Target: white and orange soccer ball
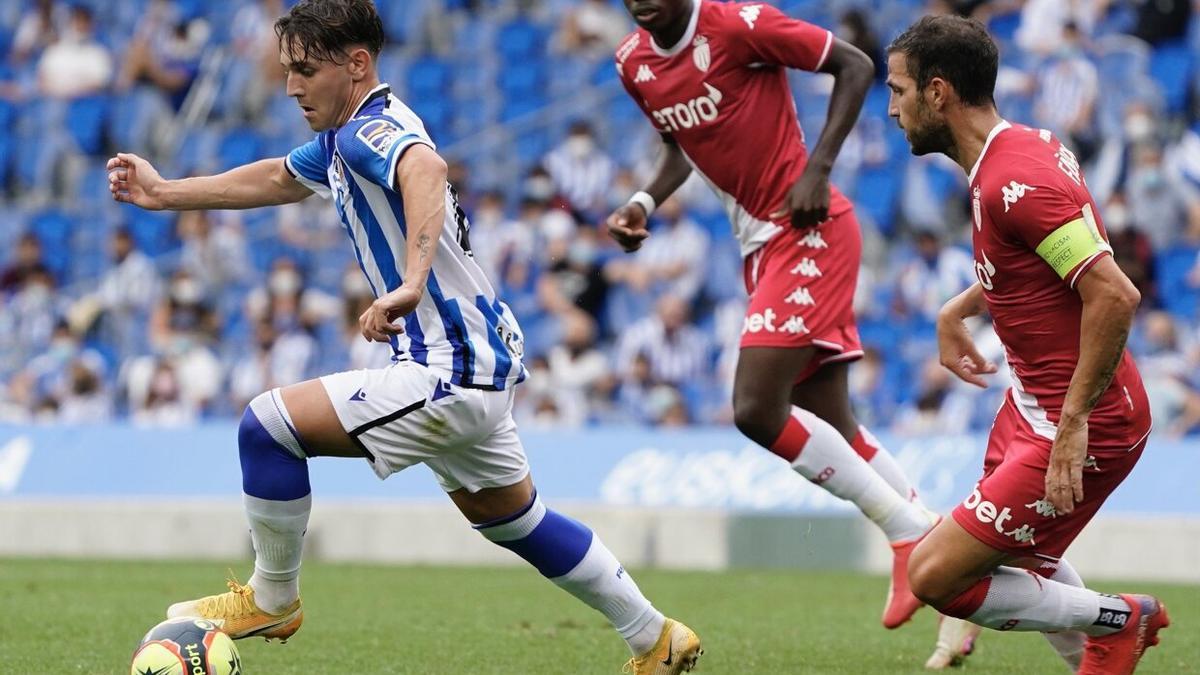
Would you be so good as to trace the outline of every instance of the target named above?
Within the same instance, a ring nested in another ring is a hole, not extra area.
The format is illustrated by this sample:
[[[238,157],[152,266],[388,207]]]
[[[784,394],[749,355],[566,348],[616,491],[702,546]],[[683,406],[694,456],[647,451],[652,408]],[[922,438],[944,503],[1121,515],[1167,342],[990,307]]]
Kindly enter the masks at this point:
[[[214,622],[195,617],[184,617],[165,620],[154,627],[145,635],[133,656],[130,675],[243,675],[240,658],[235,644]]]

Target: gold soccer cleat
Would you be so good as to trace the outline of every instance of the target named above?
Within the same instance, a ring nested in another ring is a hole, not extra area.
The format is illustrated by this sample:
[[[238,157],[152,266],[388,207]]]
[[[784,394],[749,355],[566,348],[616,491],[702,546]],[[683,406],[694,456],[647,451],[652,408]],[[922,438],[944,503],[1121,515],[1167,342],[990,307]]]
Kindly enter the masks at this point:
[[[667,618],[657,643],[649,651],[627,662],[622,672],[634,675],[675,675],[693,670],[699,657],[703,654],[700,639],[694,632],[684,624]]]
[[[279,614],[270,614],[260,609],[254,601],[254,591],[251,586],[239,584],[236,579],[228,580],[229,592],[173,604],[167,610],[167,618],[196,616],[210,620],[220,625],[221,630],[234,639],[259,636],[268,640],[277,639],[285,642],[302,626],[303,612],[299,598]]]

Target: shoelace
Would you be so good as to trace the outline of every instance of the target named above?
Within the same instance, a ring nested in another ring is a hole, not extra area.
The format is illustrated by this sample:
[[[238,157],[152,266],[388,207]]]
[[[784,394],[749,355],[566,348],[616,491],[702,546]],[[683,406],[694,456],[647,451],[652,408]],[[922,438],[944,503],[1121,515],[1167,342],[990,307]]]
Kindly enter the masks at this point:
[[[232,573],[226,583],[231,592],[213,596],[210,602],[208,613],[216,617],[229,619],[242,617],[253,613],[256,608],[252,598],[253,592],[250,586],[240,584]]]

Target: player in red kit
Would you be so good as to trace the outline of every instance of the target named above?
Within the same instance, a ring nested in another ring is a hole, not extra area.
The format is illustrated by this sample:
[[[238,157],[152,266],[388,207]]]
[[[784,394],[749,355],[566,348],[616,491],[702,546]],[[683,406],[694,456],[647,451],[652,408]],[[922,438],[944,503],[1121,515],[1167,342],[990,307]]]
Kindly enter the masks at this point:
[[[704,0],[624,0],[639,28],[622,42],[615,57],[621,81],[664,140],[656,169],[647,187],[609,217],[608,230],[626,251],[634,252],[649,235],[646,222],[656,206],[676,191],[693,171],[701,175],[724,203],[744,259],[744,281],[750,297],[734,384],[734,417],[738,428],[752,440],[788,461],[798,473],[840,498],[851,501],[884,531],[895,551],[892,584],[882,621],[890,629],[905,623],[921,605],[907,587],[906,567],[909,553],[937,519],[924,508],[893,456],[856,420],[848,398],[847,365],[863,355],[851,306],[860,263],[861,235],[849,200],[830,184],[829,174],[843,141],[856,122],[874,70],[870,58],[824,29],[791,18],[765,3],[721,3]],[[787,68],[828,73],[835,77],[826,126],[811,155],[807,153],[787,77]]]
[[[972,238],[978,283],[945,305],[938,319],[940,362],[963,380],[983,386],[982,376],[996,370],[979,355],[962,320],[989,311],[1011,367],[1014,379],[990,435],[982,478],[969,496],[917,546],[909,563],[910,584],[918,596],[941,611],[987,628],[1044,632],[1069,665],[1083,675],[1129,674],[1169,620],[1163,603],[1148,595],[1105,595],[1089,590],[1062,557],[1067,547],[1131,470],[1144,449],[1151,425],[1148,402],[1138,370],[1124,346],[1140,296],[1114,261],[1101,218],[1073,153],[1048,131],[1011,124],[999,117],[993,97],[998,59],[996,46],[980,23],[952,16],[921,18],[889,47],[890,114],[903,128],[915,154],[944,153],[968,171],[973,202]]]

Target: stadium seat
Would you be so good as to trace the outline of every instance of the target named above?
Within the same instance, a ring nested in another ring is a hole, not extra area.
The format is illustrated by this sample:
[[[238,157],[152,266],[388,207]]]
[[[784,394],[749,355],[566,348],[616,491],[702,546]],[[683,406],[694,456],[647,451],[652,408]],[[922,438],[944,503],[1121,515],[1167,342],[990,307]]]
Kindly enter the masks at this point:
[[[97,155],[102,153],[104,149],[104,134],[109,106],[109,100],[106,95],[100,94],[75,99],[69,105],[67,114],[68,128],[73,138],[83,153],[90,155]]]
[[[506,64],[513,64],[537,58],[543,53],[545,38],[543,30],[536,24],[524,17],[518,17],[500,28],[497,34],[495,47]]]
[[[218,146],[217,157],[221,170],[227,170],[262,158],[261,148],[263,140],[258,131],[250,127],[237,127],[226,133]]]
[[[866,168],[860,171],[857,178],[854,201],[857,207],[863,210],[885,235],[891,232],[895,222],[895,215],[901,180],[901,174],[885,165],[878,168]]]
[[[1184,40],[1170,43],[1163,43],[1153,50],[1150,60],[1149,69],[1150,74],[1163,88],[1167,110],[1172,114],[1183,113],[1187,100],[1189,87],[1191,83],[1192,70],[1195,66],[1196,57],[1189,46]]]
[[[451,82],[451,66],[437,57],[424,57],[409,64],[406,75],[407,88],[408,96],[412,98],[440,96],[448,95]]]
[[[75,223],[66,212],[53,208],[34,214],[30,220],[31,228],[42,244],[44,262],[58,280],[64,280],[70,265],[71,239]]]
[[[1189,275],[1196,263],[1199,250],[1196,246],[1180,245],[1161,251],[1156,255],[1155,268],[1158,284],[1158,294],[1165,309],[1176,316],[1189,319],[1196,316],[1200,297],[1200,292],[1189,281]]]
[[[548,83],[545,67],[540,61],[518,63],[501,69],[497,82],[503,95],[507,98],[519,98],[535,94],[546,87]]]

